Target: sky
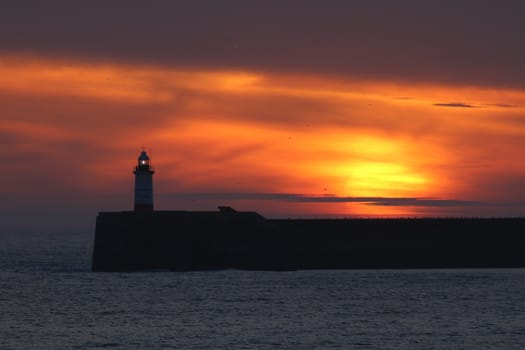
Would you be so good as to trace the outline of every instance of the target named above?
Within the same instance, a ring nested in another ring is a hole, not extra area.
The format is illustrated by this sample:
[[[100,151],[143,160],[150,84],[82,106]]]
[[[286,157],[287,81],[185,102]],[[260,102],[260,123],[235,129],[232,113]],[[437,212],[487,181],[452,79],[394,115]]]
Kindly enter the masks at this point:
[[[525,47],[523,43],[525,2],[517,1],[257,1],[4,1],[0,15],[0,142],[4,163],[0,184],[0,231],[92,231],[98,211],[130,210],[133,206],[133,168],[143,147],[150,152],[156,171],[154,176],[155,208],[159,210],[214,210],[219,205],[228,205],[240,210],[254,210],[268,217],[467,217],[525,216]]]

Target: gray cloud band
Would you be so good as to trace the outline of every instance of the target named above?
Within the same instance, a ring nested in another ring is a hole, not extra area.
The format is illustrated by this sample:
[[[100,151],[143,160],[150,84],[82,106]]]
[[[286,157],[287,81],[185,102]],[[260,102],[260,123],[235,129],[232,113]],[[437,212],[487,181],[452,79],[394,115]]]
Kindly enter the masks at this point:
[[[159,195],[163,196],[205,200],[270,200],[305,203],[361,203],[380,206],[414,206],[437,207],[474,206],[486,206],[501,205],[498,204],[474,201],[447,199],[408,197],[356,197],[346,196],[324,195],[321,196],[285,193],[186,193],[184,194],[173,194]]]

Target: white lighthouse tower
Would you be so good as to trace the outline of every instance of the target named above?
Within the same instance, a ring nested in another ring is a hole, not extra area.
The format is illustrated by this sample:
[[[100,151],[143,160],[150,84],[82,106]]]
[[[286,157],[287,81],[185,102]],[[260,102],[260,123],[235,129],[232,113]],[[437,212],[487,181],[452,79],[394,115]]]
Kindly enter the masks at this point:
[[[153,211],[153,176],[154,172],[153,168],[150,164],[150,159],[144,149],[138,157],[138,163],[134,170],[135,178],[135,187],[134,210],[137,211]]]

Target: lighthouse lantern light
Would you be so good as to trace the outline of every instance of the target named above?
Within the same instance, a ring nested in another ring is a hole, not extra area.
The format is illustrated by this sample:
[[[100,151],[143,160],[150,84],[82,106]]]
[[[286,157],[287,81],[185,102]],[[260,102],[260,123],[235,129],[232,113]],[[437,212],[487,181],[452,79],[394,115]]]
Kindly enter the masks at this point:
[[[144,149],[138,157],[138,163],[134,170],[135,178],[135,196],[134,211],[153,211],[153,183],[152,176],[154,172],[153,168],[150,164],[150,159]]]

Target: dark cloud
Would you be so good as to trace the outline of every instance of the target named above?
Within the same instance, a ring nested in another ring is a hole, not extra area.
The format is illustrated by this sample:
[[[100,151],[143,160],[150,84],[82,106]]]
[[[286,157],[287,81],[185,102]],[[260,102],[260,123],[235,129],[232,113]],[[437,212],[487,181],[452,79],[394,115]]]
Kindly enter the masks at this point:
[[[498,103],[496,104],[484,104],[484,106],[488,106],[504,108],[517,108],[521,106],[517,105],[511,104]]]
[[[468,103],[458,102],[450,102],[446,103],[434,103],[433,106],[444,107],[470,108],[496,107],[501,108],[516,108],[520,107],[519,105],[511,104],[500,103],[486,104],[477,105]]]
[[[437,103],[433,104],[434,106],[443,107],[450,107],[467,108],[477,108],[477,107],[471,104],[456,102],[452,102],[450,103]]]
[[[414,198],[385,198],[383,199],[379,199],[376,201],[368,202],[364,202],[372,205],[389,206],[406,206],[429,207],[471,207],[488,206],[492,206],[493,204],[484,203],[484,202],[471,201],[448,199],[436,199]]]
[[[461,207],[484,206],[493,206],[493,204],[475,201],[448,199],[422,198],[412,197],[401,198],[397,197],[356,197],[346,196],[324,195],[322,196],[286,193],[187,193],[172,195],[181,198],[215,200],[263,200],[280,201],[304,203],[361,203],[380,206],[407,206],[430,207]],[[168,194],[164,195],[159,195],[170,197],[171,195]]]
[[[94,1],[84,2],[31,0],[3,3],[0,15],[0,53],[27,52],[57,56],[79,56],[93,59],[150,62],[169,65],[311,72],[355,77],[414,81],[439,81],[466,84],[525,86],[525,46],[521,44],[525,26],[525,2],[509,0],[496,3],[464,0],[446,1],[351,1],[335,0],[328,2],[310,0],[260,1],[227,0],[223,1],[157,1],[146,4],[142,1]]]

